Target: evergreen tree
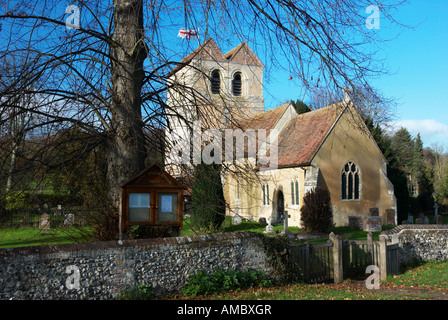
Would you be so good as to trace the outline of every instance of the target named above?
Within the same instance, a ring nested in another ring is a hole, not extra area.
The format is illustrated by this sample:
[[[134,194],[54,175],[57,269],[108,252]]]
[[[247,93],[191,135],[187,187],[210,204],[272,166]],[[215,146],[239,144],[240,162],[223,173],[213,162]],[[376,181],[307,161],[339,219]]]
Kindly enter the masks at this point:
[[[311,109],[307,104],[300,100],[295,100],[297,101],[290,100],[291,103],[295,109],[297,113],[297,114],[301,114],[312,111],[311,110]]]
[[[423,145],[419,132],[414,140],[413,156],[412,163],[412,174],[419,188],[419,193],[417,197],[417,201],[418,209],[423,210],[431,210],[433,206],[433,186],[431,182],[432,171],[430,167],[426,166],[424,160]]]
[[[424,163],[423,144],[419,132],[414,140],[413,147],[413,151],[412,166],[411,168],[412,172],[416,174],[416,175],[420,175],[423,170],[425,165]]]
[[[193,227],[203,231],[215,231],[220,227],[225,218],[225,202],[221,180],[221,165],[215,164],[206,164],[202,163],[196,166],[192,190],[191,222]]]
[[[448,204],[448,169],[447,169],[445,174],[446,178],[440,183],[440,186],[438,192],[438,202],[444,203],[442,202],[444,202]]]
[[[414,144],[411,136],[408,130],[402,127],[395,134],[392,138],[391,144],[392,150],[396,157],[399,165],[411,170],[412,167],[413,158],[414,152]]]

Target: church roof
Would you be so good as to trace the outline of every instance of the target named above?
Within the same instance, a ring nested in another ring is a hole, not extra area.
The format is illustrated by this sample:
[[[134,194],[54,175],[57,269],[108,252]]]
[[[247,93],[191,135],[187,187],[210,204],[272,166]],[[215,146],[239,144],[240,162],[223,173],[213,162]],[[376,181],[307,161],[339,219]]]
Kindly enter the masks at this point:
[[[279,131],[278,138],[278,168],[285,167],[305,166],[310,164],[314,156],[317,152],[346,106],[344,102],[340,102],[329,106],[299,115],[295,114],[282,126],[278,126]],[[259,114],[240,124],[240,128],[244,130],[252,129],[256,130],[261,129],[266,129],[267,133],[274,128],[284,114],[284,119],[289,116],[284,112],[290,104],[285,104]],[[264,141],[259,141],[258,147]]]
[[[224,55],[216,43],[212,38],[208,38],[206,41],[191,53],[185,57],[182,61],[173,68],[168,75],[169,77],[173,75],[187,65],[194,59],[201,60],[210,60],[220,62],[228,62],[230,61],[235,63],[248,64],[258,65],[259,66],[264,67],[262,63],[248,45],[244,42],[234,48]]]
[[[309,165],[326,138],[339,117],[345,108],[345,104],[341,102],[317,110],[294,116],[279,134],[278,141],[278,167],[288,167]]]
[[[264,112],[258,114],[246,120],[241,122],[238,127],[243,130],[252,129],[256,130],[261,129],[265,129],[268,131],[272,129],[278,121],[286,109],[289,105],[289,103],[285,104],[277,107]]]
[[[191,53],[184,58],[181,62],[174,67],[168,75],[168,78],[174,74],[190,63],[194,59],[220,61],[222,62],[227,61],[221,50],[220,50],[215,41],[211,38],[209,38],[201,45]]]
[[[239,45],[228,52],[224,55],[227,60],[237,63],[243,64],[247,64],[256,65],[261,67],[265,67],[259,59],[251,49],[246,42],[244,42]]]
[[[228,129],[236,130],[241,129],[247,136],[250,141],[254,141],[255,138],[255,146],[257,150],[264,142],[266,138],[269,134],[270,130],[274,128],[284,113],[287,107],[291,104],[287,103],[286,104],[258,114],[252,117],[242,121],[240,121],[236,124],[231,125]],[[247,157],[249,148],[247,143],[244,143],[244,156]],[[259,129],[265,129],[266,131],[264,135],[259,134]],[[234,149],[236,146],[234,140],[232,143]],[[226,142],[226,137],[223,137],[223,141]],[[253,130],[251,134],[250,130]]]

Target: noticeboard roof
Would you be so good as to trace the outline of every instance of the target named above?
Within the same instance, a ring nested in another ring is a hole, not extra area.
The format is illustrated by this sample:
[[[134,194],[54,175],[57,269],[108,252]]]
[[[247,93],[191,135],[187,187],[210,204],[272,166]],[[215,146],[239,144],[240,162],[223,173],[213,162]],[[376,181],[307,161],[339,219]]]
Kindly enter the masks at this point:
[[[121,186],[121,188],[134,187],[144,187],[165,186],[177,188],[184,188],[184,186],[177,180],[160,167],[157,163],[145,169],[133,177]]]

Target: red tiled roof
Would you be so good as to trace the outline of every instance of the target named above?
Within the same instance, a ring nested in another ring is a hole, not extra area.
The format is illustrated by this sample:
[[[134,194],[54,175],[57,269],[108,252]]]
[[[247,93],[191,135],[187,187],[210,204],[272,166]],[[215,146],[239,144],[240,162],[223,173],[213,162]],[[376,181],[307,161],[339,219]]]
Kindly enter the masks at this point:
[[[277,107],[264,112],[258,114],[254,116],[247,120],[241,122],[238,127],[244,130],[251,129],[257,130],[260,129],[264,129],[268,130],[272,129],[283,113],[286,109],[290,103],[285,104]]]
[[[292,118],[279,134],[278,141],[278,167],[298,166],[310,164],[314,156],[344,109],[344,103],[337,103],[330,106],[296,116]]]
[[[256,115],[244,121],[239,122],[238,125],[234,125],[229,128],[234,130],[241,129],[251,142],[255,140],[256,145],[255,146],[257,150],[264,142],[270,131],[275,125],[280,118],[283,113],[286,109],[290,103],[287,103],[283,105],[269,110]],[[244,147],[244,156],[247,157],[248,155],[248,146],[245,142]],[[260,135],[258,129],[266,129],[266,134]],[[253,132],[254,136],[252,136],[249,130],[254,130]],[[233,143],[233,148],[236,148],[235,141]],[[225,141],[225,138],[222,140]]]

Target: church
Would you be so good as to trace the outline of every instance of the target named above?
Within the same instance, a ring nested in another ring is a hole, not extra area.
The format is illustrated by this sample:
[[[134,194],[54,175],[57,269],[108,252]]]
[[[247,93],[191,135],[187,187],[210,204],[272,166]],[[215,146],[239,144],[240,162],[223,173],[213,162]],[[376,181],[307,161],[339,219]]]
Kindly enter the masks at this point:
[[[379,216],[382,225],[397,224],[396,217],[397,208],[394,187],[387,177],[387,162],[349,97],[329,106],[298,115],[292,104],[288,103],[269,110],[264,111],[263,84],[263,73],[264,65],[245,42],[226,53],[222,52],[213,39],[209,38],[173,69],[168,76],[167,105],[178,111],[167,119],[168,129],[166,133],[167,148],[165,157],[166,169],[175,177],[185,174],[184,169],[195,162],[190,160],[197,155],[191,137],[195,136],[193,122],[199,122],[203,128],[211,128],[222,133],[229,128],[238,128],[244,132],[262,130],[267,133],[265,140],[256,139],[257,153],[263,146],[271,156],[275,150],[275,166],[264,167],[253,155],[230,163],[224,162],[222,177],[224,193],[227,205],[227,215],[232,216],[237,214],[243,218],[256,221],[262,218],[280,224],[285,212],[289,217],[288,222],[290,226],[301,226],[300,211],[305,193],[315,187],[324,187],[330,194],[334,225],[339,226],[349,226],[349,217]],[[268,147],[264,141],[269,141]]]

